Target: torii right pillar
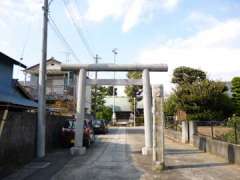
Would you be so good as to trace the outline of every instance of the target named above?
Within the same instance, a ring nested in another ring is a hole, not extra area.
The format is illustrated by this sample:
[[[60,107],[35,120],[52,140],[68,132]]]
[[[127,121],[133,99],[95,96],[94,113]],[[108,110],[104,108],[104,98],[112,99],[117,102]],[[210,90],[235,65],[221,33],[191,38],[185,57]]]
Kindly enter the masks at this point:
[[[142,148],[142,154],[145,155],[152,153],[152,134],[153,130],[152,125],[152,99],[150,81],[149,69],[144,69],[143,72],[143,96],[144,114],[144,122],[145,140],[145,147]]]

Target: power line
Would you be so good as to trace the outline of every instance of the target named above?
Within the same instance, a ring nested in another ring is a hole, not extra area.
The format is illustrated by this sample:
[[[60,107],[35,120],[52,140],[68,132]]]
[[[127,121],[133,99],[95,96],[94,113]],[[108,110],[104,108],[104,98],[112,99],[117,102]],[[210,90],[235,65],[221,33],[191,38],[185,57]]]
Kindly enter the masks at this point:
[[[30,33],[32,24],[32,20],[29,24],[28,28],[26,34],[27,32],[26,37],[26,38],[24,42],[23,47],[21,54],[20,60],[23,60],[25,52],[25,50],[30,38]]]
[[[68,4],[66,0],[62,0],[64,4],[65,8],[68,13],[75,28],[80,38],[86,49],[88,53],[91,58],[94,58],[94,54],[95,55],[90,47],[88,42],[84,35],[82,30],[79,28],[78,24],[73,16],[72,17],[71,10],[69,8]]]
[[[49,8],[50,6],[53,1],[54,0],[50,0],[48,4]]]
[[[76,54],[72,48],[63,35],[59,29],[51,16],[49,14],[49,19],[50,25],[53,30],[59,39],[59,40],[63,41],[62,42],[71,53],[78,62],[80,62],[80,61]]]
[[[89,32],[87,28],[83,28],[85,29],[81,28],[83,32],[86,36],[84,37],[88,37],[88,41],[91,46],[92,49],[96,50],[96,46],[95,48],[94,44],[92,40],[92,38],[93,37],[89,36]],[[75,6],[79,14],[81,15],[81,10],[80,9],[78,0],[73,1],[75,2]],[[80,18],[79,19],[79,20],[81,23],[83,27],[86,27],[86,25],[84,21]]]

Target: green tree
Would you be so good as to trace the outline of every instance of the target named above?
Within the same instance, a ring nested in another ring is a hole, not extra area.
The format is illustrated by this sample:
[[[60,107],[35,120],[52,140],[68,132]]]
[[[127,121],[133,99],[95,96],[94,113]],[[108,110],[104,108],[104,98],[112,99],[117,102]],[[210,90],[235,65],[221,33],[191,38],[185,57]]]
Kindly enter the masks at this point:
[[[113,96],[113,86],[108,86],[107,89],[107,96]],[[117,96],[117,88],[114,88],[115,96]]]
[[[234,110],[237,115],[240,115],[240,77],[234,77],[231,82],[232,84],[232,98],[234,105]]]
[[[189,67],[182,66],[177,68],[176,68],[173,73],[172,83],[178,84],[180,85],[184,83],[190,83],[190,84],[196,81],[206,80],[206,73],[198,69],[191,68]]]
[[[187,67],[179,67],[174,70],[172,81],[173,83],[177,84],[174,92],[176,96],[176,105],[177,109],[184,110],[187,114],[187,120],[221,120],[229,116],[232,112],[232,105],[231,100],[226,94],[227,86],[226,88],[225,83],[212,81],[207,79],[206,73],[200,70]]]
[[[225,93],[227,89],[223,82],[218,82],[207,80],[197,81],[190,83],[185,83],[178,86],[175,91],[177,99],[177,104],[180,109],[186,111],[188,116],[187,115],[188,120],[221,120],[227,117],[231,114],[232,110],[232,105],[231,100]]]
[[[109,107],[103,106],[101,110],[102,111],[97,112],[96,115],[97,120],[98,119],[102,119],[110,121],[112,117],[112,109]]]
[[[102,111],[102,110],[104,107],[105,101],[104,99],[107,95],[107,91],[108,91],[107,87],[101,86],[96,86],[98,87],[93,87],[91,90],[91,109],[92,113],[96,115],[96,113]]]
[[[164,105],[164,112],[166,116],[172,116],[176,113],[177,109],[177,98],[175,93],[173,93],[165,100]]]
[[[140,100],[135,97],[137,96],[136,93],[142,91],[142,86],[140,85],[129,85],[125,87],[125,92],[129,98],[129,101],[131,105],[131,109],[133,112],[134,107],[134,98],[136,98],[136,104],[135,105],[136,107],[137,105],[137,101]],[[129,71],[127,75],[128,79],[142,79],[142,72],[138,71]]]

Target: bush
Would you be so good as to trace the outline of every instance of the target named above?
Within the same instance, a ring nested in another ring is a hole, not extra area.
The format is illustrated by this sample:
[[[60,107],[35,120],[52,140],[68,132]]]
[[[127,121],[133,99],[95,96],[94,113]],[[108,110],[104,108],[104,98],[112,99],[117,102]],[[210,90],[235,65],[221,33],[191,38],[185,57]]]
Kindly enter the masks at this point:
[[[223,137],[222,137],[224,141],[231,143],[234,143],[232,144],[236,143],[235,140],[235,135],[234,131],[230,131],[232,132],[229,132],[223,135]],[[238,140],[240,136],[239,136],[239,132],[237,136],[239,137],[237,138]]]
[[[166,116],[174,116],[177,111],[177,98],[175,94],[171,94],[166,100],[164,103],[164,112]]]
[[[238,128],[239,131],[240,121],[240,117],[235,115],[235,113],[229,120],[227,124],[228,127],[235,127],[235,124]]]
[[[110,121],[112,117],[112,109],[109,107],[103,106],[105,107],[102,107],[101,111],[97,112],[96,115],[97,120],[98,119],[102,119]]]

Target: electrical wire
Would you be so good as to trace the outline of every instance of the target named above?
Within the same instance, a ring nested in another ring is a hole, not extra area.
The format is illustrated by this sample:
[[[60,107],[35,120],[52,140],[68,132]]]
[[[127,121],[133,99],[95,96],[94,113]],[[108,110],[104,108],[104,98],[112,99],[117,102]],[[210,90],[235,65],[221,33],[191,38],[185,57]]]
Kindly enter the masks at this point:
[[[88,37],[88,41],[90,44],[93,50],[94,48],[96,51],[96,47],[95,47],[93,42],[91,36],[89,36],[89,32],[87,28],[83,28],[85,29],[82,28],[82,29],[83,33],[87,36],[85,37]],[[75,4],[75,6],[79,14],[81,14],[81,11],[79,7],[79,1],[78,0],[74,0]],[[86,25],[84,21],[80,18],[79,21],[81,21],[82,26],[85,27],[86,27]],[[94,62],[95,64],[95,61]]]
[[[63,35],[56,24],[51,16],[49,14],[49,23],[52,29],[55,33],[59,39],[71,53],[75,59],[75,61],[76,59],[79,63],[80,61],[76,54],[72,48]]]
[[[25,42],[24,40],[23,48],[21,53],[20,60],[23,60],[25,52],[25,50],[30,38],[30,34],[32,23],[33,22],[30,22],[28,28],[26,32],[27,32]]]
[[[50,6],[53,1],[54,0],[50,0],[50,2],[48,4],[49,8]]]
[[[68,4],[66,0],[62,0],[64,4],[65,8],[68,13],[75,28],[80,38],[86,49],[88,53],[91,58],[94,58],[95,55],[90,47],[89,43],[88,42],[83,33],[83,32],[78,25],[78,24],[73,16],[72,17],[71,10],[69,8]]]

